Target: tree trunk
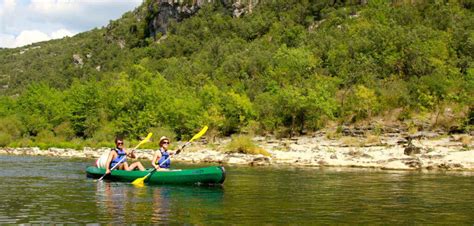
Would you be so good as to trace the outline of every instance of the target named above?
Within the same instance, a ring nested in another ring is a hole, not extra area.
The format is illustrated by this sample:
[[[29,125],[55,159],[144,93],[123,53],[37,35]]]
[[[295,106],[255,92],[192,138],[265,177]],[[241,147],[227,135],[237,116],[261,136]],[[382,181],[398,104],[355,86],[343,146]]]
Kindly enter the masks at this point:
[[[290,130],[290,138],[292,138],[294,133],[296,121],[296,115],[292,115],[292,122]]]

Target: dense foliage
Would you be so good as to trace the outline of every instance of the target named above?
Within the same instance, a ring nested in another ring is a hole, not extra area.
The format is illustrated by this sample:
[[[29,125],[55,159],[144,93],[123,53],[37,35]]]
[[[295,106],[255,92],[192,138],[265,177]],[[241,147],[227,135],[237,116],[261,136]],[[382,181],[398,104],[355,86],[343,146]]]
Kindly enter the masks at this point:
[[[187,138],[206,124],[210,127],[209,135],[216,136],[240,133],[272,133],[284,136],[319,130],[327,126],[328,122],[347,123],[369,122],[376,118],[393,119],[400,124],[419,121],[426,122],[432,128],[470,130],[474,120],[474,21],[473,4],[468,1],[422,1],[408,4],[403,1],[369,1],[366,5],[309,0],[261,1],[252,13],[239,18],[232,18],[230,11],[218,3],[206,5],[193,17],[171,24],[166,37],[148,37],[147,20],[150,16],[146,4],[110,23],[106,28],[96,29],[70,38],[34,44],[23,48],[0,50],[0,145],[23,146],[46,143],[61,146],[62,142],[78,144],[97,145],[112,141],[114,136],[121,134],[134,139],[151,131],[159,131],[179,138]]]

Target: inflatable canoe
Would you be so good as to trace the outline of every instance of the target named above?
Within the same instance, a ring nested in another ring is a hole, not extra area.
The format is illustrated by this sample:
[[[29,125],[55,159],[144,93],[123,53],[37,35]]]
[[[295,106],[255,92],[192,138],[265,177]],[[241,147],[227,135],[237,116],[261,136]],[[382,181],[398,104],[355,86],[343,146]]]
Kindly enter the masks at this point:
[[[159,171],[154,171],[144,182],[147,184],[222,184],[225,179],[225,169],[221,166],[215,166],[211,167],[190,169]],[[153,169],[149,169],[145,171],[135,171],[113,170],[111,174],[104,177],[105,180],[128,182],[132,182],[136,179],[146,176]],[[94,166],[90,166],[86,168],[87,177],[94,178],[99,178],[105,174],[105,168],[98,168]]]

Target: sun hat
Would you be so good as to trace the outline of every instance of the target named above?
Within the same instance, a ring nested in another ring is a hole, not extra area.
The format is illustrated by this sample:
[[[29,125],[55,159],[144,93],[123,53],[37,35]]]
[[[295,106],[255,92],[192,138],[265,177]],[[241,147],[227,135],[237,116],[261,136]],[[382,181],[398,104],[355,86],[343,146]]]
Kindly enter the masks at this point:
[[[160,146],[161,145],[163,141],[168,140],[166,141],[170,142],[170,139],[165,136],[162,136],[159,141]]]

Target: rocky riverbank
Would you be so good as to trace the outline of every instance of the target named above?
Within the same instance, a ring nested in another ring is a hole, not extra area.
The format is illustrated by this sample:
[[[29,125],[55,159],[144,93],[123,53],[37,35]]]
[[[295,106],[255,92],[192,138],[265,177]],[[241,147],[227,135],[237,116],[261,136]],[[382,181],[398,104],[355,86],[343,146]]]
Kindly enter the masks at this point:
[[[230,165],[251,165],[255,166],[268,165],[288,165],[318,167],[359,167],[402,170],[459,170],[474,171],[474,150],[473,139],[471,135],[441,135],[425,133],[421,133],[405,137],[392,135],[360,137],[349,136],[336,139],[328,139],[323,134],[312,136],[297,137],[290,139],[277,139],[270,137],[255,137],[254,142],[269,152],[271,156],[253,155],[238,153],[225,153],[225,147],[231,138],[220,140],[210,146],[204,142],[196,142],[181,153],[173,157],[173,161],[195,163],[214,163]],[[109,148],[101,148],[97,149],[87,148],[80,150],[51,148],[47,150],[41,150],[37,148],[1,148],[0,154],[17,155],[37,155],[82,158],[97,158],[103,153],[109,150]],[[152,158],[152,150],[138,150],[139,158],[143,160]]]

